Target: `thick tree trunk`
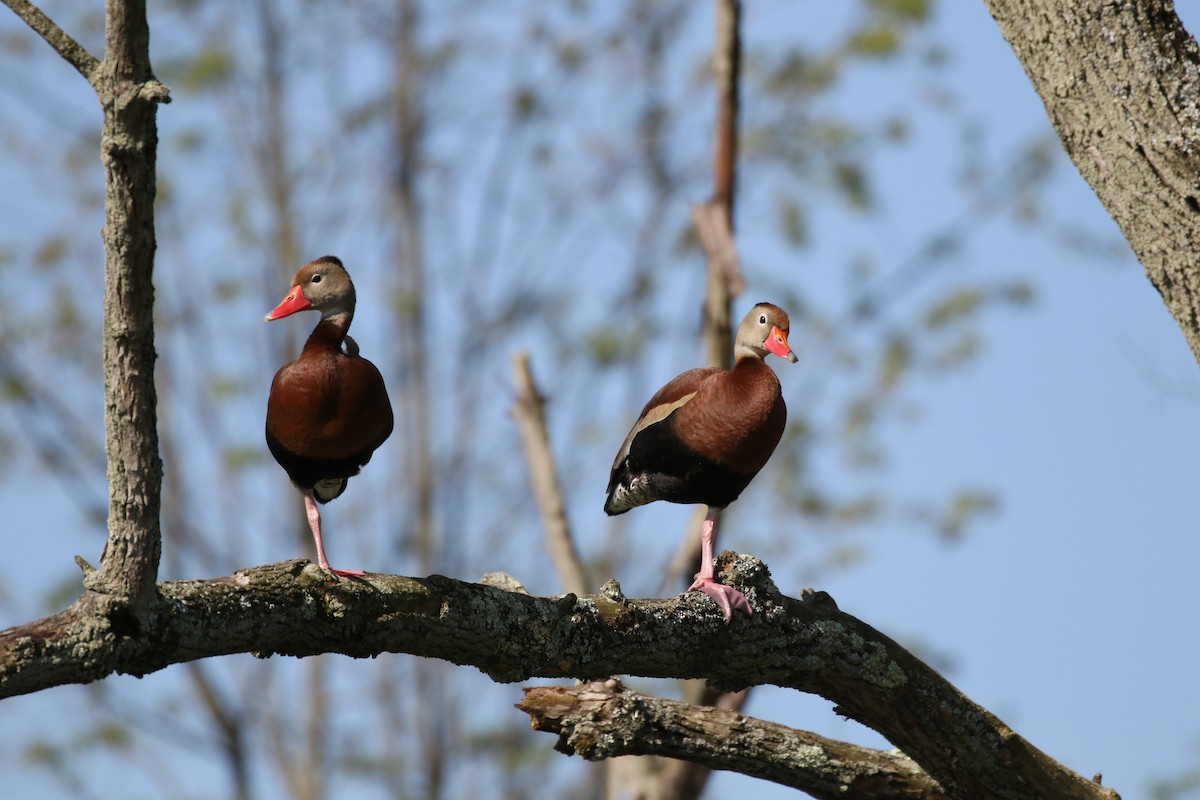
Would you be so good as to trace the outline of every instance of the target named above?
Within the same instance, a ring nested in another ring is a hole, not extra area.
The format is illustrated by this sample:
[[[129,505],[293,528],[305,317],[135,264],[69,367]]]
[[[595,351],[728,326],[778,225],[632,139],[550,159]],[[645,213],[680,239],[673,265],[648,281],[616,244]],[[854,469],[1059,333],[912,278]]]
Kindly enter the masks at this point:
[[[1200,360],[1200,48],[1183,27],[1169,0],[1118,2],[1111,0],[984,0],[1040,97],[1068,155],[1122,231],[1188,341],[1195,356]]]

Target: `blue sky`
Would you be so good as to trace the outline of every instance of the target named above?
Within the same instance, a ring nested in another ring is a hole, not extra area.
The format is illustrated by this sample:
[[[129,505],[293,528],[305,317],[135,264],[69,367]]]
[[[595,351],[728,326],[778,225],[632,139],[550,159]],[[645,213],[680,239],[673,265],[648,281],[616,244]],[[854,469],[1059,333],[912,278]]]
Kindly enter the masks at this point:
[[[1103,261],[1027,235],[1010,223],[992,220],[972,238],[968,260],[974,275],[988,278],[1028,276],[1038,287],[1032,311],[989,318],[985,356],[962,373],[936,382],[920,394],[920,421],[894,434],[890,479],[911,491],[964,483],[993,488],[1001,500],[999,511],[954,545],[900,531],[876,530],[865,562],[831,577],[825,585],[842,607],[903,642],[913,642],[951,660],[950,680],[1040,748],[1087,777],[1098,772],[1127,799],[1146,795],[1148,781],[1176,774],[1197,761],[1200,728],[1190,710],[1200,698],[1194,680],[1197,641],[1186,632],[1200,605],[1193,590],[1197,549],[1193,455],[1200,444],[1200,374],[1181,334],[1133,257]],[[989,144],[1001,153],[1047,125],[1041,104],[981,3],[942,3],[937,26],[960,42],[950,81],[988,127]],[[929,148],[896,165],[888,190],[918,201],[902,205],[880,235],[902,240],[906,231],[919,231],[921,214],[944,212],[930,178],[939,153]],[[1120,235],[1092,193],[1063,156],[1044,209],[1053,217],[1102,237]],[[769,688],[756,695],[748,711],[839,738],[857,739],[857,724],[837,720],[822,701],[800,702],[782,719],[779,710],[786,694]],[[904,102],[903,87],[875,87],[884,102]],[[734,788],[736,779],[722,775],[712,792]],[[784,591],[797,589],[775,573]],[[762,797],[793,796],[775,789]]]
[[[1000,497],[1000,508],[954,544],[914,533],[911,525],[885,523],[859,536],[868,555],[853,568],[822,575],[818,587],[830,591],[842,608],[946,665],[950,681],[1043,750],[1085,776],[1098,772],[1127,799],[1144,795],[1149,781],[1176,773],[1200,761],[1194,668],[1200,648],[1185,630],[1199,609],[1193,587],[1197,548],[1193,454],[1200,450],[1200,374],[1181,334],[1132,257],[1097,258],[997,214],[980,223],[951,269],[961,269],[964,282],[1025,278],[1036,285],[1036,300],[1029,311],[991,311],[984,317],[985,353],[968,368],[922,386],[912,399],[913,422],[888,427],[889,467],[877,483],[903,496],[922,496],[964,485],[987,487]],[[827,231],[800,262],[746,237],[740,243],[746,264],[786,264],[751,276],[767,287],[793,280],[838,292],[836,265],[850,258],[857,243],[875,241],[901,256],[916,251],[936,220],[954,217],[953,165],[943,160],[951,133],[918,116],[918,144],[879,161],[886,214],[852,224],[832,215],[815,220],[847,227]],[[951,82],[960,100],[987,130],[982,144],[997,161],[1048,128],[1042,106],[981,3],[942,2],[934,34],[955,44]],[[37,616],[44,591],[74,554],[94,551],[89,534],[10,537],[10,551],[1,569],[12,624]],[[5,475],[0,490],[13,530],[72,531],[80,529],[78,513],[60,486],[31,471]],[[881,744],[871,733],[832,714],[828,702],[766,687],[756,692],[748,713],[838,738]],[[72,688],[6,701],[0,708],[0,763],[12,768],[22,734],[53,731],[83,690]],[[1049,218],[1107,241],[1120,236],[1088,188],[1061,154],[1042,209]],[[900,69],[886,85],[876,73],[853,76],[846,102],[873,109],[917,105],[921,81]],[[770,560],[779,587],[793,594],[805,585],[805,560],[819,560],[829,542],[798,529],[788,559]],[[752,527],[755,503],[769,503],[758,484],[737,506],[719,546],[749,549],[738,529]],[[792,792],[723,773],[709,793],[754,791],[756,797],[793,797]],[[691,511],[667,506],[630,523],[629,542],[656,524],[682,527]],[[9,784],[16,796],[51,796],[42,773],[16,769]],[[756,2],[748,4],[746,37],[781,35]],[[793,368],[776,365],[786,393],[804,382],[805,361]],[[520,573],[519,543],[499,552],[496,568]],[[639,576],[621,576],[627,595],[654,594],[657,588]],[[579,526],[604,531],[599,516]],[[11,86],[0,97],[0,113],[13,96]],[[263,560],[288,556],[275,546]],[[0,223],[6,237],[18,228]],[[757,191],[749,179],[741,192]]]

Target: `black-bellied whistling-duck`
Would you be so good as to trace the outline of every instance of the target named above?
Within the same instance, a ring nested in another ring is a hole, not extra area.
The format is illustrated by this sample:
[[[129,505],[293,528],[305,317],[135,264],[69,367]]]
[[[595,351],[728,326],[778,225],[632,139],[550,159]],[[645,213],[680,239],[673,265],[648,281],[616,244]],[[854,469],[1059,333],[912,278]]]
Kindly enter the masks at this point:
[[[266,438],[269,450],[304,497],[308,521],[314,538],[320,569],[336,576],[358,576],[364,572],[332,569],[325,556],[318,503],[325,503],[343,494],[349,481],[393,431],[393,414],[382,376],[372,363],[359,355],[358,345],[347,334],[354,313],[356,297],[353,284],[340,259],[326,255],[303,266],[294,276],[289,293],[264,319],[265,323],[310,308],[321,312],[321,318],[307,340],[299,357],[278,370],[271,385],[266,415]]]
[[[728,621],[734,609],[753,613],[743,593],[714,579],[713,548],[719,514],[738,497],[771,456],[785,429],[786,409],[778,379],[764,359],[769,352],[795,363],[797,358],[788,345],[789,319],[785,311],[769,303],[759,303],[743,318],[736,332],[733,369],[697,368],[682,373],[663,386],[645,406],[614,459],[604,511],[612,516],[657,500],[709,506],[702,530],[701,568],[689,590],[700,590],[714,599]]]

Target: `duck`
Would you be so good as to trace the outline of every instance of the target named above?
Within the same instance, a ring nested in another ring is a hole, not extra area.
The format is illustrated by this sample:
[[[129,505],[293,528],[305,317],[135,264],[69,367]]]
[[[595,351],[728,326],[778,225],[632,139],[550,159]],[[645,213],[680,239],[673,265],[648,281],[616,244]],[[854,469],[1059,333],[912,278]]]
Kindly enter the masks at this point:
[[[340,259],[329,254],[309,262],[296,272],[286,297],[263,318],[266,323],[303,311],[316,310],[321,316],[296,359],[279,368],[272,381],[267,404],[265,434],[269,451],[303,496],[308,523],[315,542],[319,568],[333,577],[359,577],[364,571],[333,569],[327,559],[322,539],[320,506],[344,494],[350,478],[356,475],[393,431],[393,411],[382,375],[373,363],[360,355],[359,345],[347,334],[355,312],[356,294],[352,279]]]
[[[728,622],[736,610],[752,616],[752,607],[742,592],[715,580],[713,551],[720,514],[737,498],[770,459],[785,430],[787,414],[780,382],[765,358],[770,353],[795,364],[799,359],[787,342],[791,323],[785,310],[769,302],[757,303],[739,323],[734,339],[733,368],[693,368],[674,377],[650,398],[625,438],[612,464],[604,510],[610,517],[656,501],[708,506],[701,530],[701,567],[688,591],[700,591],[713,599]]]

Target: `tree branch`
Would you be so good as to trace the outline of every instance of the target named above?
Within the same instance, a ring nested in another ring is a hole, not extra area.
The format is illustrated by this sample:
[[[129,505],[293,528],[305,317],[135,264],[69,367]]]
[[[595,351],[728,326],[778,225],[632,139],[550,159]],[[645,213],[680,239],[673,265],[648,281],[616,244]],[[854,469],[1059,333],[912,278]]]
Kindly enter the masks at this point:
[[[1068,155],[1120,228],[1184,334],[1196,358],[1200,360],[1200,195],[1200,70],[1200,48],[1184,28],[1168,0],[1117,3],[1094,0],[984,0],[1041,99]]]
[[[97,87],[100,62],[72,37],[64,31],[36,6],[26,0],[1,0],[35,32],[43,38],[62,58],[73,66],[93,87]]]
[[[802,601],[780,595],[761,562],[726,552],[719,559],[720,580],[745,590],[757,613],[726,624],[711,600],[694,592],[663,600],[626,600],[612,581],[598,596],[538,598],[438,576],[423,579],[377,575],[359,581],[333,580],[304,560],[243,570],[220,580],[161,582],[153,603],[141,619],[132,615],[123,599],[88,590],[71,608],[49,618],[0,632],[0,698],[70,683],[86,683],[116,673],[144,675],[175,663],[240,652],[302,656],[334,652],[356,657],[403,652],[477,667],[499,683],[538,677],[593,679],[619,674],[676,678],[707,677],[727,690],[766,683],[818,694],[838,704],[840,713],[872,727],[911,757],[954,798],[1116,798],[1116,794],[1073,773],[1031,745],[886,636],[817,597]]]
[[[714,69],[717,93],[716,144],[714,151],[713,193],[709,202],[693,206],[692,212],[708,261],[705,300],[704,348],[706,365],[728,368],[732,362],[730,348],[732,339],[731,300],[743,288],[733,241],[734,203],[736,194],[737,134],[741,61],[740,23],[741,17],[741,0],[715,0]]]
[[[512,414],[520,432],[534,494],[543,523],[546,547],[565,591],[581,595],[592,588],[573,540],[548,435],[544,408],[545,402],[534,381],[527,352],[518,352],[512,359],[514,379],[517,395]]]
[[[165,88],[153,76],[149,61],[149,31],[144,0],[108,0],[106,4],[106,55],[99,71],[97,93],[103,110],[102,161],[105,172],[105,221],[102,231],[106,255],[103,330],[106,447],[109,494],[108,536],[101,568],[90,577],[89,587],[127,598],[139,616],[152,600],[161,552],[160,512],[162,473],[157,431],[156,392],[154,382],[153,271],[155,251],[154,203],[156,191],[157,103],[170,101]]]
[[[154,592],[161,547],[159,520],[162,466],[158,451],[154,360],[152,275],[155,249],[154,204],[156,185],[156,104],[170,102],[166,88],[153,77],[149,61],[149,31],[144,0],[106,0],[106,56],[101,63],[27,0],[2,0],[86,78],[95,91],[103,111],[101,147],[105,179],[105,221],[102,232],[106,256],[103,331],[107,473],[109,490],[108,535],[100,570],[87,572],[87,586],[127,598],[135,615],[141,614]]]
[[[559,734],[558,750],[594,761],[625,755],[657,755],[699,763],[708,768],[730,770],[801,790],[820,800],[940,800],[947,795],[913,761],[902,754],[869,749],[716,708],[696,706],[634,692],[614,679],[573,686],[525,688],[525,699],[515,706],[530,715],[533,729]]]

